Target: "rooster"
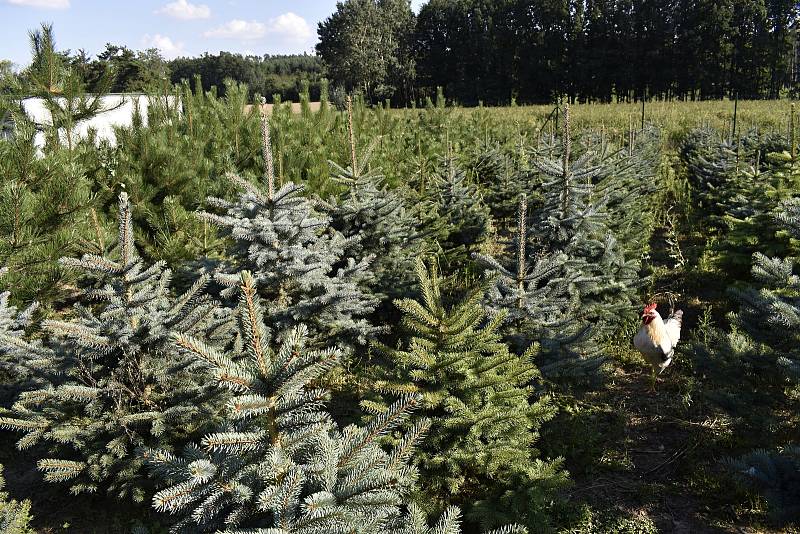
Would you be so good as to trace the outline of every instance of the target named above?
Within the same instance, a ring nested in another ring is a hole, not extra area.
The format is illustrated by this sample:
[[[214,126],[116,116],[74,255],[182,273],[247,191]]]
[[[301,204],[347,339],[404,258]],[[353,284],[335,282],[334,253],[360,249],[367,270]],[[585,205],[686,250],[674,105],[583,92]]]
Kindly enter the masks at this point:
[[[671,314],[665,322],[656,309],[657,305],[653,303],[645,307],[642,314],[642,326],[634,338],[634,347],[641,352],[644,357],[653,368],[652,385],[655,389],[656,375],[664,371],[672,362],[675,347],[679,341],[683,314],[683,310],[678,310]]]

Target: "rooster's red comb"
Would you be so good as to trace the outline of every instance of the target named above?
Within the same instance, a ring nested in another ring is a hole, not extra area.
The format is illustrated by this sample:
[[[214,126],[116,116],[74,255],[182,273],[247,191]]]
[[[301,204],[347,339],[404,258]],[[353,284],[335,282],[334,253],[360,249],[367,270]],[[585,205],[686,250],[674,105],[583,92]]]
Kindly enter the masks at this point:
[[[644,312],[642,313],[646,314],[656,309],[657,305],[656,303],[651,303],[644,308]]]

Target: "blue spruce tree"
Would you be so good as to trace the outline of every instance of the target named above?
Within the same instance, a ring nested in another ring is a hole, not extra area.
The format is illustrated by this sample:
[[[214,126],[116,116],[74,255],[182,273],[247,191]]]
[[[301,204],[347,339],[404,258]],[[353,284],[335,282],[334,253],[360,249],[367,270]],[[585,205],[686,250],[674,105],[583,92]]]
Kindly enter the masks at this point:
[[[740,302],[740,310],[734,317],[734,324],[756,341],[769,347],[771,354],[770,358],[795,381],[800,380],[800,295],[800,276],[794,273],[796,258],[771,258],[757,252],[753,257],[753,277],[760,287],[756,288],[752,287],[732,291]],[[795,240],[800,239],[800,198],[785,203],[776,217],[787,233]]]
[[[358,260],[371,258],[370,268],[374,275],[370,287],[384,299],[393,299],[407,293],[414,286],[413,267],[414,258],[429,251],[431,247],[427,242],[415,210],[409,208],[405,199],[399,191],[389,189],[384,183],[384,178],[376,169],[365,172],[363,168],[353,172],[351,167],[344,168],[330,161],[333,179],[345,187],[341,199],[333,198],[326,202],[319,203],[330,218],[332,227],[348,239],[348,253]]]
[[[25,330],[30,326],[33,315],[38,308],[38,304],[34,303],[21,312],[9,302],[11,294],[7,291],[0,293],[0,375],[2,379],[0,383],[0,402],[4,406],[9,394],[14,394],[22,388],[30,386],[27,382],[33,378],[28,367],[23,364],[29,358],[27,349],[33,345],[24,340]],[[7,273],[7,268],[0,268],[0,279]]]
[[[148,485],[140,470],[142,463],[134,452],[137,447],[179,443],[199,433],[217,417],[205,376],[194,368],[194,361],[182,356],[170,343],[171,331],[202,335],[211,343],[227,343],[228,314],[201,293],[210,276],[204,275],[185,293],[177,297],[170,294],[170,273],[161,262],[148,266],[139,258],[133,240],[131,209],[125,192],[119,198],[119,239],[116,259],[87,254],[80,259],[62,258],[62,265],[83,272],[90,284],[69,319],[44,321],[44,342],[32,342],[10,332],[0,334],[0,351],[13,352],[39,387],[20,393],[11,409],[0,415],[0,426],[24,434],[17,444],[21,450],[37,446],[36,452],[47,454],[37,462],[47,481],[68,483],[72,493],[105,491],[125,499],[144,500]]]
[[[515,237],[511,245],[513,256],[499,259],[486,255],[474,254],[474,258],[488,270],[494,281],[487,293],[486,302],[498,313],[505,313],[506,321],[503,330],[507,339],[516,352],[521,353],[533,347],[533,353],[538,355],[537,363],[545,376],[554,377],[568,375],[591,376],[604,361],[588,341],[590,329],[580,315],[580,304],[571,286],[576,275],[568,270],[569,257],[564,252],[544,253],[533,234],[528,229],[527,198],[524,194],[519,198]]]
[[[240,277],[240,302],[236,311],[238,330],[236,341],[229,350],[219,350],[190,335],[175,334],[172,341],[183,353],[206,365],[227,398],[225,418],[220,430],[206,435],[199,445],[188,445],[180,458],[165,450],[147,449],[142,453],[153,473],[169,485],[153,497],[154,508],[182,516],[173,531],[278,532],[292,533],[337,532],[379,533],[389,520],[398,515],[403,496],[416,479],[415,470],[406,464],[413,447],[429,428],[426,420],[415,423],[391,452],[384,452],[377,439],[403,424],[420,400],[410,396],[397,401],[387,412],[365,427],[349,426],[339,431],[324,406],[328,393],[318,385],[320,378],[336,364],[342,353],[337,349],[313,350],[308,347],[307,328],[298,325],[282,335],[282,341],[274,344],[257,291],[257,281],[246,271]]]
[[[437,237],[442,257],[452,266],[460,266],[488,237],[492,229],[492,221],[489,209],[484,203],[478,188],[468,180],[467,174],[458,165],[454,157],[450,155],[443,159],[432,185],[432,203],[441,222],[441,228]]]
[[[759,448],[739,457],[724,462],[734,476],[763,494],[773,519],[780,524],[795,521],[800,517],[797,488],[800,481],[800,451],[792,441],[778,448],[764,449],[767,443],[772,444],[785,430],[775,433],[787,405],[787,399],[800,381],[800,278],[795,272],[796,257],[772,258],[760,253],[754,253],[752,272],[757,285],[731,289],[731,294],[740,302],[738,311],[729,315],[731,331],[712,329],[683,350],[692,357],[696,374],[703,377],[702,394],[724,413],[743,422],[739,423],[753,429],[750,440],[755,442]],[[800,202],[796,199],[783,204],[775,217],[777,221],[794,240],[800,238]]]
[[[330,220],[316,210],[312,201],[304,196],[302,186],[288,183],[275,192],[268,122],[262,120],[263,156],[266,162],[266,190],[262,190],[239,176],[231,173],[226,177],[243,191],[234,202],[212,197],[207,201],[221,213],[202,212],[201,217],[220,227],[234,242],[231,252],[237,267],[250,270],[262,296],[275,304],[267,310],[267,323],[280,331],[300,321],[308,325],[312,338],[347,345],[362,343],[377,330],[366,318],[376,307],[378,299],[367,290],[373,276],[369,266],[375,257],[368,255],[356,260],[346,254],[354,241],[330,226]],[[218,274],[218,280],[229,287],[229,294],[235,288],[238,278],[237,274]]]

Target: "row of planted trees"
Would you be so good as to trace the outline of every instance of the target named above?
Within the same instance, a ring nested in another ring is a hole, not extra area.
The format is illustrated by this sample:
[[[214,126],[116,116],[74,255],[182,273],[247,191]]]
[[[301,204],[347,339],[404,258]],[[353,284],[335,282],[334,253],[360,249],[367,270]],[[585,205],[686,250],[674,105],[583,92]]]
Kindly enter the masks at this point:
[[[467,532],[519,524],[535,532],[554,524],[559,492],[570,482],[562,458],[542,456],[539,432],[557,410],[552,397],[576,384],[599,380],[612,338],[631,329],[641,293],[652,292],[647,257],[667,189],[657,129],[573,132],[567,108],[558,125],[506,124],[482,109],[466,117],[440,105],[403,115],[351,103],[346,114],[328,107],[312,113],[305,98],[297,115],[281,105],[268,117],[249,105],[246,88],[230,82],[223,98],[181,85],[152,97],[146,120],[137,113],[131,127],[117,129],[115,145],[86,139],[64,144],[61,123],[37,126],[17,112],[15,137],[0,143],[1,199],[0,262],[5,265],[0,313],[3,427],[19,436],[12,462],[33,458],[45,479],[71,490],[129,502],[151,502],[161,516],[134,509],[141,521],[193,531],[278,528],[288,532],[428,532],[457,532],[460,507]],[[689,135],[681,151],[698,209],[690,218],[727,239],[709,240],[706,259],[752,286],[737,288],[743,303],[729,330],[702,330],[684,355],[702,385],[696,393],[735,415],[753,404],[769,416],[756,446],[793,443],[792,426],[773,416],[792,403],[786,372],[796,369],[796,282],[791,257],[796,254],[796,157],[794,140],[762,134],[720,141],[706,131]],[[773,502],[792,502],[794,449],[787,446],[730,462],[741,474],[782,473],[765,486]],[[41,154],[33,146],[36,128],[49,132]],[[27,515],[26,505],[10,504],[17,518]],[[749,279],[750,257],[757,251],[755,276]],[[753,429],[755,416],[743,419],[742,431]],[[70,110],[53,92],[51,105]]]
[[[245,87],[230,83],[224,98],[183,86],[169,89],[176,99],[153,94],[147,115],[116,131],[116,144],[66,138],[57,131],[70,124],[35,125],[18,113],[14,138],[0,143],[3,178],[2,283],[2,341],[4,425],[20,433],[24,457],[35,459],[46,478],[78,491],[153,503],[173,516],[139,517],[151,523],[181,521],[190,530],[276,525],[297,530],[359,524],[366,530],[410,528],[426,515],[455,529],[454,504],[464,510],[466,531],[520,523],[534,530],[546,529],[568,478],[557,448],[537,436],[557,409],[552,397],[577,381],[597,381],[615,335],[629,331],[641,293],[650,292],[646,258],[665,192],[657,130],[573,132],[565,109],[558,125],[505,124],[483,109],[466,116],[440,105],[402,115],[354,103],[347,114],[326,107],[312,113],[305,99],[297,116],[281,105],[267,118],[249,104]],[[733,456],[756,447],[771,447],[730,463],[749,478],[780,472],[762,487],[778,510],[792,498],[793,427],[782,416],[792,397],[794,295],[791,203],[777,219],[774,210],[797,192],[793,139],[762,134],[718,141],[712,131],[689,135],[682,151],[698,210],[689,219],[713,231],[703,261],[751,285],[738,287],[742,311],[686,346],[687,373],[697,378],[696,396],[736,417],[757,406],[741,423],[741,432],[762,427],[761,439],[728,448]],[[276,375],[261,364],[275,361],[301,376]],[[37,154],[33,141],[37,128],[48,133],[47,145]],[[366,452],[351,464],[348,446]],[[752,253],[757,263],[756,279],[749,276]],[[298,364],[280,353],[304,355]]]
[[[555,413],[544,383],[598,378],[602,361],[597,334],[620,327],[637,299],[642,252],[654,223],[644,199],[658,189],[651,177],[660,159],[657,133],[647,129],[621,147],[604,134],[574,135],[566,108],[561,132],[537,136],[533,144],[482,145],[477,158],[450,143],[438,162],[399,187],[388,187],[376,136],[364,149],[357,132],[368,112],[379,128],[385,111],[267,116],[249,111],[230,89],[224,99],[185,92],[181,110],[152,106],[149,125],[117,130],[117,146],[82,143],[70,150],[51,143],[40,158],[30,154],[31,171],[51,165],[56,154],[77,166],[90,193],[87,225],[65,236],[63,250],[90,249],[80,258],[41,263],[64,276],[51,280],[52,293],[41,293],[14,248],[5,258],[14,287],[50,297],[47,309],[18,311],[4,294],[0,339],[8,406],[0,424],[21,436],[16,446],[34,456],[45,480],[66,485],[73,493],[94,492],[137,502],[150,499],[157,511],[172,512],[176,529],[199,531],[275,527],[287,532],[426,532],[426,515],[440,516],[437,532],[456,532],[460,506],[469,531],[517,523],[535,530],[547,524],[554,493],[568,481],[559,458],[542,458],[535,447],[539,427]],[[282,121],[341,121],[348,165],[330,164],[325,181],[307,165],[281,160]],[[2,145],[7,154],[20,154],[33,140],[22,135]],[[117,196],[118,238],[108,236],[109,202]],[[27,180],[23,185],[44,201],[50,192]],[[153,231],[162,216],[169,231]]]
[[[681,158],[693,189],[693,210],[705,232],[698,264],[704,271],[726,274],[724,292],[712,300],[724,303],[709,314],[701,332],[685,350],[692,360],[692,374],[703,381],[698,396],[719,414],[735,422],[734,434],[740,436],[733,457],[726,460],[730,473],[758,490],[766,499],[773,519],[782,524],[798,520],[797,493],[800,469],[796,420],[798,379],[800,308],[796,267],[800,241],[800,205],[798,201],[800,178],[792,105],[789,135],[753,130],[733,135],[702,128],[689,134],[681,147]]]

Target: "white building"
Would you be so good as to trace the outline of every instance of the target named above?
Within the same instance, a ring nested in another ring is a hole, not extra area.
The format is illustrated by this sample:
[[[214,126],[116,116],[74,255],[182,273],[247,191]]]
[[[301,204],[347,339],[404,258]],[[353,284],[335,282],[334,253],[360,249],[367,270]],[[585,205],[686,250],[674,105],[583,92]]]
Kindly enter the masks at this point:
[[[102,110],[92,118],[79,122],[73,129],[72,136],[75,140],[86,137],[90,130],[94,131],[97,142],[104,140],[112,144],[116,143],[114,127],[131,127],[135,107],[138,106],[144,126],[147,124],[149,106],[152,98],[163,98],[131,93],[129,94],[110,94],[101,98]],[[19,101],[23,111],[32,120],[36,123],[40,130],[36,135],[35,140],[36,147],[41,150],[45,143],[44,129],[52,124],[52,119],[43,99],[39,98],[26,98]],[[7,119],[2,128],[2,135],[7,137],[10,133],[11,129]],[[174,96],[167,96],[169,105],[174,105],[176,101]],[[63,143],[66,138],[65,132],[61,131],[60,136]]]

